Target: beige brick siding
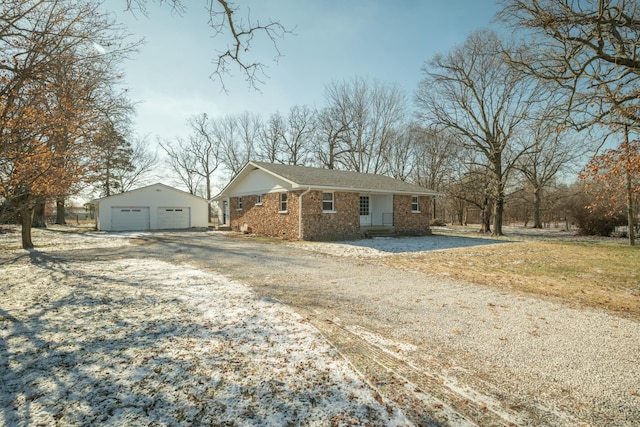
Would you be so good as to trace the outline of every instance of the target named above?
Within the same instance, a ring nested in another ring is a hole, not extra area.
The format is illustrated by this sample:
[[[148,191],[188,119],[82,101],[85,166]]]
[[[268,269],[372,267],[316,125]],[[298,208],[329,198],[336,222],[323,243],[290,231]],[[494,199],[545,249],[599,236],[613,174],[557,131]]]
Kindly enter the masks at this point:
[[[412,212],[412,196],[408,195],[394,195],[393,206],[394,204],[394,224],[396,232],[411,234],[415,233],[420,234],[430,234],[429,221],[430,217],[429,213],[430,197],[426,196],[419,196],[418,201],[419,213]]]
[[[257,195],[242,196],[242,209],[238,210],[238,198],[234,197],[230,198],[231,229],[235,231],[245,231],[261,235],[276,237],[280,237],[286,239],[298,239],[298,194],[290,191],[287,195],[287,212],[280,212],[280,198],[279,193],[271,193],[262,195],[263,199],[263,205],[256,205]]]
[[[279,193],[262,194],[262,205],[256,205],[257,195],[242,196],[242,209],[238,209],[238,197],[230,197],[230,219],[231,229],[235,231],[245,231],[256,234],[287,239],[297,239],[299,234],[299,198],[303,191],[287,192],[287,213],[280,212],[280,198]],[[303,217],[302,222],[303,240],[318,240],[352,238],[360,236],[359,193],[334,192],[334,213],[322,212],[322,191],[311,191],[303,196]],[[394,195],[393,202],[395,230],[401,233],[409,233],[429,234],[429,197],[423,196],[419,197],[419,213],[412,212],[411,196]]]
[[[322,191],[311,191],[303,196],[303,235],[305,240],[332,239],[336,239],[354,237],[359,237],[360,233],[359,220],[359,195],[356,193],[334,192],[334,213],[323,212],[322,203]]]

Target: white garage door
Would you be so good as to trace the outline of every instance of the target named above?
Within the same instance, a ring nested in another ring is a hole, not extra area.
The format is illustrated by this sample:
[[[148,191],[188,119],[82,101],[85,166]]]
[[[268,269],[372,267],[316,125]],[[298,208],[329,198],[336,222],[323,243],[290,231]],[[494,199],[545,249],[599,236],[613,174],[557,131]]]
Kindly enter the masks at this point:
[[[165,208],[158,208],[157,219],[158,229],[182,229],[190,227],[190,207],[167,207]]]
[[[113,207],[111,213],[111,230],[116,231],[150,230],[150,212],[149,207]]]

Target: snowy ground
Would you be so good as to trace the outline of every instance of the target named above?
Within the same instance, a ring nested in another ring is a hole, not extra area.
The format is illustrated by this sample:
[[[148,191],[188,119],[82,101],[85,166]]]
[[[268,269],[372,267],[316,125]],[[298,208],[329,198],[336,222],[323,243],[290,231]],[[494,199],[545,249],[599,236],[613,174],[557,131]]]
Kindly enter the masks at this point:
[[[129,234],[72,234],[61,230],[34,231],[34,242],[41,248],[26,255],[16,247],[20,235],[0,233],[0,246],[5,252],[0,261],[0,425],[241,425],[408,425],[407,419],[366,384],[354,369],[304,320],[280,304],[259,299],[244,285],[185,265],[174,265],[158,260],[121,259],[115,262],[67,262],[63,248],[105,247],[125,245]]]
[[[578,239],[591,240],[602,240],[602,238],[576,236],[576,230],[568,231],[559,228],[537,229],[515,226],[506,226],[502,228],[506,235],[498,238],[478,233],[478,226],[472,226],[466,227],[457,226],[453,227],[433,227],[434,235],[427,237],[379,237],[349,241],[333,242],[303,242],[302,247],[306,249],[338,256],[346,256],[356,258],[376,258],[403,253],[412,253],[496,244],[525,239],[568,239],[574,241]],[[464,237],[469,234],[473,237]],[[293,244],[299,245],[301,241]]]
[[[375,258],[404,253],[410,253],[485,245],[502,243],[506,241],[487,238],[433,235],[428,237],[379,237],[358,240],[337,242],[296,242],[292,244],[306,249],[338,256],[344,256],[356,258]]]

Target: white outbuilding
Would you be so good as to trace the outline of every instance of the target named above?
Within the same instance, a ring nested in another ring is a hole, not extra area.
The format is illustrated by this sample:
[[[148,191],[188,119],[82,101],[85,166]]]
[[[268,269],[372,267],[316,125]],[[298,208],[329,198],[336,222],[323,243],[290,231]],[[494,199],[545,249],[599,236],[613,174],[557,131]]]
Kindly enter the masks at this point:
[[[98,230],[111,231],[134,231],[168,229],[204,228],[208,226],[208,203],[206,199],[202,198],[163,184],[159,183],[118,194],[94,200],[96,212],[96,224]]]

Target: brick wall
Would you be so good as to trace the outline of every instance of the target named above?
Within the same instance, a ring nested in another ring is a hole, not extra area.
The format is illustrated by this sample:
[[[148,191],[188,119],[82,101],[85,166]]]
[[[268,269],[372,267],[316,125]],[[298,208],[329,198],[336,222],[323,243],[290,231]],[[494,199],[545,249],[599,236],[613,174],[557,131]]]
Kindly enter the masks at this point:
[[[230,222],[232,231],[245,231],[261,235],[276,237],[280,237],[286,239],[298,239],[298,194],[290,191],[287,195],[287,212],[280,212],[280,197],[279,193],[262,194],[263,201],[262,205],[256,205],[257,195],[242,196],[242,209],[238,211],[238,198],[234,197],[230,198],[230,212],[231,220]]]
[[[238,210],[238,197],[230,197],[230,222],[232,230],[240,232],[245,231],[250,233],[287,239],[297,239],[299,234],[299,198],[302,191],[287,192],[287,212],[280,212],[280,198],[279,193],[262,194],[262,205],[256,204],[257,195],[242,196],[242,209]],[[303,196],[303,218],[302,222],[303,238],[307,240],[317,240],[340,239],[361,237],[359,210],[359,193],[334,192],[334,213],[322,212],[322,191],[311,191]],[[411,234],[430,234],[429,223],[429,197],[419,196],[419,213],[412,212],[411,196],[395,195],[393,199],[394,219],[396,232]]]
[[[359,222],[359,195],[356,193],[334,192],[334,208],[335,212],[323,212],[321,191],[311,191],[303,196],[303,235],[305,240],[316,240],[339,239],[360,237]]]
[[[430,213],[430,197],[426,196],[418,196],[418,204],[420,212],[416,213],[412,211],[412,196],[408,195],[394,195],[393,203],[394,207],[394,223],[396,232],[410,234],[432,234],[429,227]]]

